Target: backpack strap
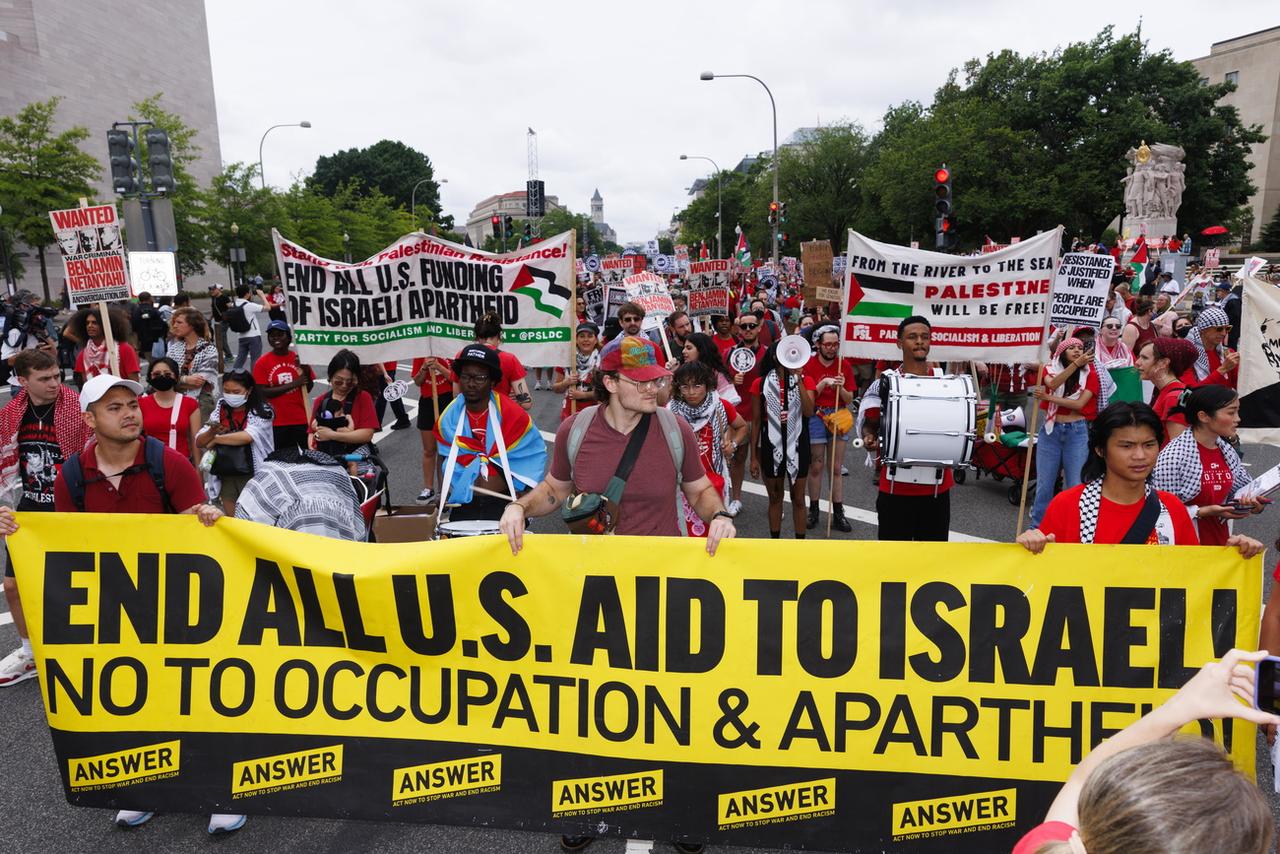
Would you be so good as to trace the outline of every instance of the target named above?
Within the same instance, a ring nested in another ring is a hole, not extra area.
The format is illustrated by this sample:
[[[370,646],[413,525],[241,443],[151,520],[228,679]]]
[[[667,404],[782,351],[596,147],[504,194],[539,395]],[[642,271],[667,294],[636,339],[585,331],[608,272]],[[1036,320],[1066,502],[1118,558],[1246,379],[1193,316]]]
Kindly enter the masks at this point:
[[[84,504],[85,488],[80,453],[76,451],[66,458],[60,467],[60,471],[73,503],[78,511],[84,512]]]
[[[594,419],[600,406],[592,406],[584,409],[576,414],[568,436],[567,453],[570,466],[570,480],[572,480],[572,474],[577,454],[585,437],[586,433]]]
[[[171,502],[170,497],[165,486],[164,455],[166,445],[155,436],[145,436],[144,441],[144,457],[149,472],[160,495],[165,513],[172,514],[177,512]],[[83,503],[83,493],[81,503]]]
[[[687,536],[687,526],[680,499],[682,492],[681,488],[684,453],[684,443],[677,416],[666,407],[658,406],[657,411],[659,424],[669,449],[676,472],[676,499],[677,521],[681,536]]]

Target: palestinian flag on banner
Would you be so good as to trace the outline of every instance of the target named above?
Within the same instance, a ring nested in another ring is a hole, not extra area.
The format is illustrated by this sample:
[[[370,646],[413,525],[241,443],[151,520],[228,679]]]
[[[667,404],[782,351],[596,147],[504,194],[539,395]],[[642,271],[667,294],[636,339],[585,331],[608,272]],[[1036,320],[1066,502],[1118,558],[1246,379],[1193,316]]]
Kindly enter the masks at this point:
[[[1139,236],[1137,240],[1135,252],[1129,262],[1129,266],[1133,273],[1134,277],[1131,283],[1131,292],[1136,294],[1145,283],[1145,272],[1149,259],[1145,237]]]
[[[738,239],[734,255],[742,267],[746,268],[750,268],[752,264],[752,260],[746,237],[739,224],[735,229]]]
[[[549,270],[541,269],[525,264],[517,274],[510,292],[523,294],[531,299],[539,311],[562,318],[571,294],[568,288],[557,283],[555,273]]]

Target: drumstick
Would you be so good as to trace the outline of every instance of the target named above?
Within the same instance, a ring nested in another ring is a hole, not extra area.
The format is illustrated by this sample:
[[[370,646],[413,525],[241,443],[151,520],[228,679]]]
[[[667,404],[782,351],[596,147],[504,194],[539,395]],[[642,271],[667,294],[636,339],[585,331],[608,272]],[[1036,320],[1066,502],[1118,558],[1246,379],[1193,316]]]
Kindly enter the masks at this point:
[[[1040,401],[1032,396],[1034,403],[1028,423],[1028,443],[1021,489],[1021,495],[1015,537],[1021,532],[1025,509],[1032,455],[1035,445],[1038,413],[1040,409]],[[1037,373],[1035,386],[1039,387],[1043,379],[1044,367],[1042,364]],[[1056,477],[1056,471],[1051,476]]]

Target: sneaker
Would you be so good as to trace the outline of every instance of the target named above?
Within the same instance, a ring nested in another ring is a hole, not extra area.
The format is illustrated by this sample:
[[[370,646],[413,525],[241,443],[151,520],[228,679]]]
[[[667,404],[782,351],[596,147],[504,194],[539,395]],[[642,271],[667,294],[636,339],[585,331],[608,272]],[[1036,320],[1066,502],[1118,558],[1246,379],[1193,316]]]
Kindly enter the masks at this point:
[[[7,687],[37,676],[37,672],[32,653],[25,651],[23,647],[19,647],[0,660],[0,687]]]
[[[736,517],[737,514],[741,512],[742,506],[741,500],[736,499],[731,500],[726,508],[727,512]]]
[[[117,812],[114,822],[117,826],[123,828],[131,828],[140,826],[150,820],[154,815],[154,811],[121,810]]]
[[[398,419],[390,427],[391,430],[401,430],[409,428],[411,426],[411,422],[407,419]]]
[[[245,815],[233,814],[212,814],[209,820],[208,833],[213,835],[231,833],[243,827],[247,820]]]
[[[540,380],[535,382],[534,390],[537,391],[541,391],[542,389],[542,383]]]
[[[435,490],[427,487],[420,492],[415,500],[417,504],[424,505],[430,503],[436,496]]]
[[[819,506],[815,504],[810,504],[807,512],[806,523],[806,530],[812,530],[816,528],[819,518]]]
[[[590,836],[572,836],[562,835],[560,841],[561,848],[567,852],[579,851],[587,847],[593,842],[595,838]]]

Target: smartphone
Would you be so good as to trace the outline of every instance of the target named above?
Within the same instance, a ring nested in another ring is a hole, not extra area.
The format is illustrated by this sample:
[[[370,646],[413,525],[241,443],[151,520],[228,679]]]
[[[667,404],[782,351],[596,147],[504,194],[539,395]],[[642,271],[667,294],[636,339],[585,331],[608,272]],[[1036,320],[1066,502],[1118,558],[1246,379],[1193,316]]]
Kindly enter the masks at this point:
[[[1255,683],[1255,697],[1254,706],[1260,710],[1274,714],[1280,714],[1280,667],[1280,657],[1274,656],[1269,656],[1258,662]]]

